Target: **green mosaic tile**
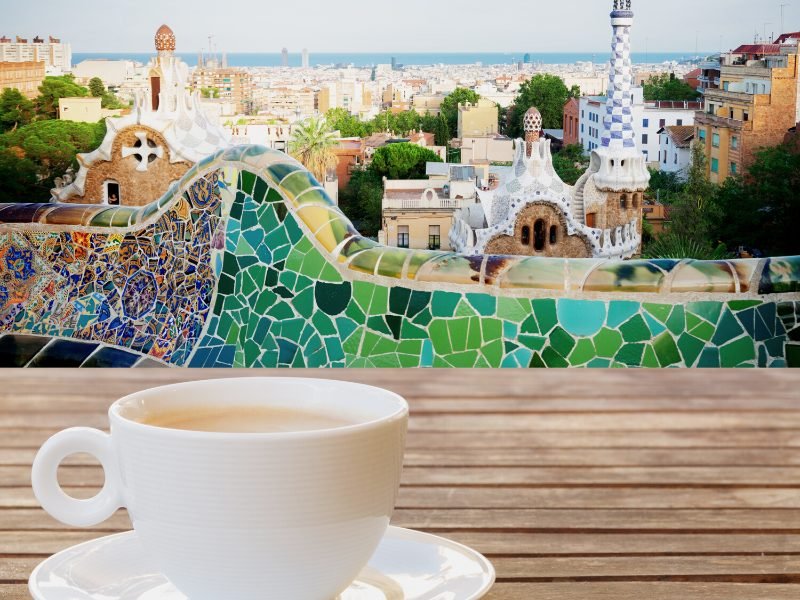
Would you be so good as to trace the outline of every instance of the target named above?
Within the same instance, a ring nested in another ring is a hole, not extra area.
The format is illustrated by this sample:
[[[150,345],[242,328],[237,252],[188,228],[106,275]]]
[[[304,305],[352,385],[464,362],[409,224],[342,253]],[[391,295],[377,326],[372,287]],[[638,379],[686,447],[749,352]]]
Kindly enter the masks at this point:
[[[686,330],[686,317],[683,305],[677,305],[673,307],[669,317],[666,321],[667,328],[675,335],[679,335]]]
[[[596,352],[592,341],[588,339],[580,339],[571,353],[568,358],[571,365],[575,366],[578,365],[582,365],[588,362],[596,356]]]
[[[686,307],[689,312],[700,317],[713,324],[717,323],[723,307],[723,304],[719,302],[710,302],[702,301],[700,302],[690,302]]]
[[[500,318],[519,323],[526,319],[531,313],[531,304],[529,300],[514,298],[500,297],[498,300],[498,306],[497,313]]]
[[[621,334],[615,330],[607,328],[603,328],[594,338],[594,344],[598,357],[609,358],[613,358],[623,344],[623,339]]]
[[[664,332],[653,341],[653,347],[661,367],[667,367],[681,362],[681,356],[678,347],[669,332]]]
[[[785,349],[786,353],[786,362],[788,367],[793,368],[800,368],[800,344],[787,344]]]
[[[648,313],[644,313],[644,317],[649,329],[651,334],[651,335],[647,337],[655,337],[659,335],[666,330],[666,326],[661,323],[655,319],[652,315]]]
[[[607,326],[612,329],[615,329],[634,315],[639,312],[640,304],[636,302],[612,300],[609,304]]]
[[[755,359],[755,347],[752,338],[742,337],[723,346],[719,349],[721,365],[724,368],[736,367],[747,361],[751,361]]]
[[[547,342],[548,338],[541,336],[521,334],[517,339],[519,343],[520,343],[529,349],[537,352],[542,350]]]
[[[642,360],[642,366],[645,368],[659,368],[660,364],[657,356],[653,346],[648,344],[645,348]]]
[[[545,334],[549,333],[556,325],[558,321],[556,304],[555,300],[547,299],[534,299],[532,303],[533,310],[538,324],[540,333]]]
[[[461,294],[449,292],[435,291],[431,302],[432,314],[435,317],[452,317],[458,304],[461,299]]]
[[[641,343],[627,343],[621,347],[615,358],[616,361],[625,365],[632,366],[638,366],[641,362],[645,345]]]
[[[687,333],[683,333],[678,339],[677,343],[685,365],[688,366],[693,366],[705,346],[705,342]]]
[[[641,315],[637,314],[636,315],[618,328],[622,334],[625,342],[637,342],[651,339],[651,333],[644,319]]]
[[[482,316],[494,316],[497,309],[497,298],[486,294],[466,294],[466,299],[475,310]]]
[[[550,334],[550,341],[551,347],[557,351],[562,357],[567,357],[570,353],[576,344],[575,340],[561,327],[556,327]]]
[[[728,307],[733,311],[739,311],[761,305],[763,301],[757,300],[736,300],[728,302]]]
[[[728,341],[741,335],[744,331],[734,315],[729,310],[725,310],[713,336],[712,341],[716,346],[721,346]]]
[[[643,307],[647,313],[651,315],[662,323],[665,323],[669,317],[672,307],[671,305],[664,304],[644,303]]]
[[[456,307],[455,316],[458,317],[468,317],[477,316],[477,313],[465,299],[461,299]]]
[[[545,365],[549,368],[565,368],[569,366],[569,362],[565,359],[552,348],[548,347],[543,351],[542,355]]]

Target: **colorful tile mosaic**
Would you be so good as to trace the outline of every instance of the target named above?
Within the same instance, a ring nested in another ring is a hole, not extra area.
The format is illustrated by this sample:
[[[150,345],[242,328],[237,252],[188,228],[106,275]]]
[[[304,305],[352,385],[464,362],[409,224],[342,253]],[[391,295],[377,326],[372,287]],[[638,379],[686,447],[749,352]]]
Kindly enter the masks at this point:
[[[448,253],[387,248],[361,237],[309,173],[284,154],[259,147],[238,146],[200,162],[165,197],[141,209],[80,206],[0,205],[0,331],[96,341],[104,346],[81,358],[82,347],[59,349],[84,366],[133,363],[129,351],[170,364],[203,367],[556,367],[791,366],[800,360],[795,344],[800,343],[800,256],[760,261],[611,261],[481,256],[468,258]],[[60,353],[42,356],[37,339],[19,335],[20,340],[0,344],[9,364],[57,361]]]

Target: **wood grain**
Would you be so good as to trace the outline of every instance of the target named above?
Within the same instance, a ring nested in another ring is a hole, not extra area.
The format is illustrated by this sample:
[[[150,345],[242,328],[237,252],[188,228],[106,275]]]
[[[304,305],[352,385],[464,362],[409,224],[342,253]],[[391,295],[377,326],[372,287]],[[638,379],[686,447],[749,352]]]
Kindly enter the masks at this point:
[[[392,523],[443,535],[485,553],[495,565],[499,578],[487,600],[639,600],[650,597],[662,600],[778,600],[800,598],[800,376],[791,371],[703,371],[513,372],[454,371],[348,370],[323,372],[322,377],[352,380],[389,388],[407,397],[412,410],[403,481]],[[54,432],[73,425],[107,428],[106,409],[115,399],[141,389],[180,381],[233,376],[317,376],[305,371],[7,371],[0,394],[0,599],[29,598],[25,582],[32,568],[47,556],[73,544],[131,527],[124,509],[101,525],[81,530],[59,524],[38,507],[29,485],[31,464],[37,448]],[[67,459],[58,473],[67,493],[88,498],[102,486],[103,473],[95,461],[83,455]]]

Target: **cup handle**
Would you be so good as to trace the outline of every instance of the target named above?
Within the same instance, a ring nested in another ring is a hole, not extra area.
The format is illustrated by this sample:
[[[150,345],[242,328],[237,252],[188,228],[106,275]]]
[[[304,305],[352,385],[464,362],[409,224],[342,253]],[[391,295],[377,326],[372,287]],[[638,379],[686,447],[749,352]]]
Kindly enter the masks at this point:
[[[84,527],[97,524],[107,519],[119,508],[123,506],[119,473],[110,435],[96,429],[78,427],[64,430],[49,438],[38,452],[34,460],[32,470],[32,485],[35,496],[44,509],[55,518],[62,522],[73,526]],[[67,495],[59,485],[57,473],[59,465],[65,457],[78,452],[89,453],[99,460],[105,472],[105,480],[102,490],[95,496],[89,499],[76,499]]]

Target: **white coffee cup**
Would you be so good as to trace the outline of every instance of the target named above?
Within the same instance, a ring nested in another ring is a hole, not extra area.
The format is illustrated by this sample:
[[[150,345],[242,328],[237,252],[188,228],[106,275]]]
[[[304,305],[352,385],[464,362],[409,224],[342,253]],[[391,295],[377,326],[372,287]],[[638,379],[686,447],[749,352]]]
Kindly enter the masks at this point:
[[[409,408],[403,398],[389,391],[354,383],[300,378],[241,378],[190,382],[146,390],[118,400],[109,408],[110,435],[94,429],[74,428],[57,433],[44,444],[34,460],[32,475],[33,491],[44,509],[58,520],[77,527],[100,523],[125,506],[139,539],[167,577],[192,600],[331,600],[351,583],[370,558],[388,527],[400,480]],[[284,407],[347,420],[350,424],[327,429],[273,433],[233,433],[194,431],[154,426],[136,421],[149,412],[200,406],[217,407],[229,405]],[[94,455],[105,469],[105,483],[100,493],[89,500],[75,500],[64,493],[57,482],[57,467],[66,456],[82,451]]]

